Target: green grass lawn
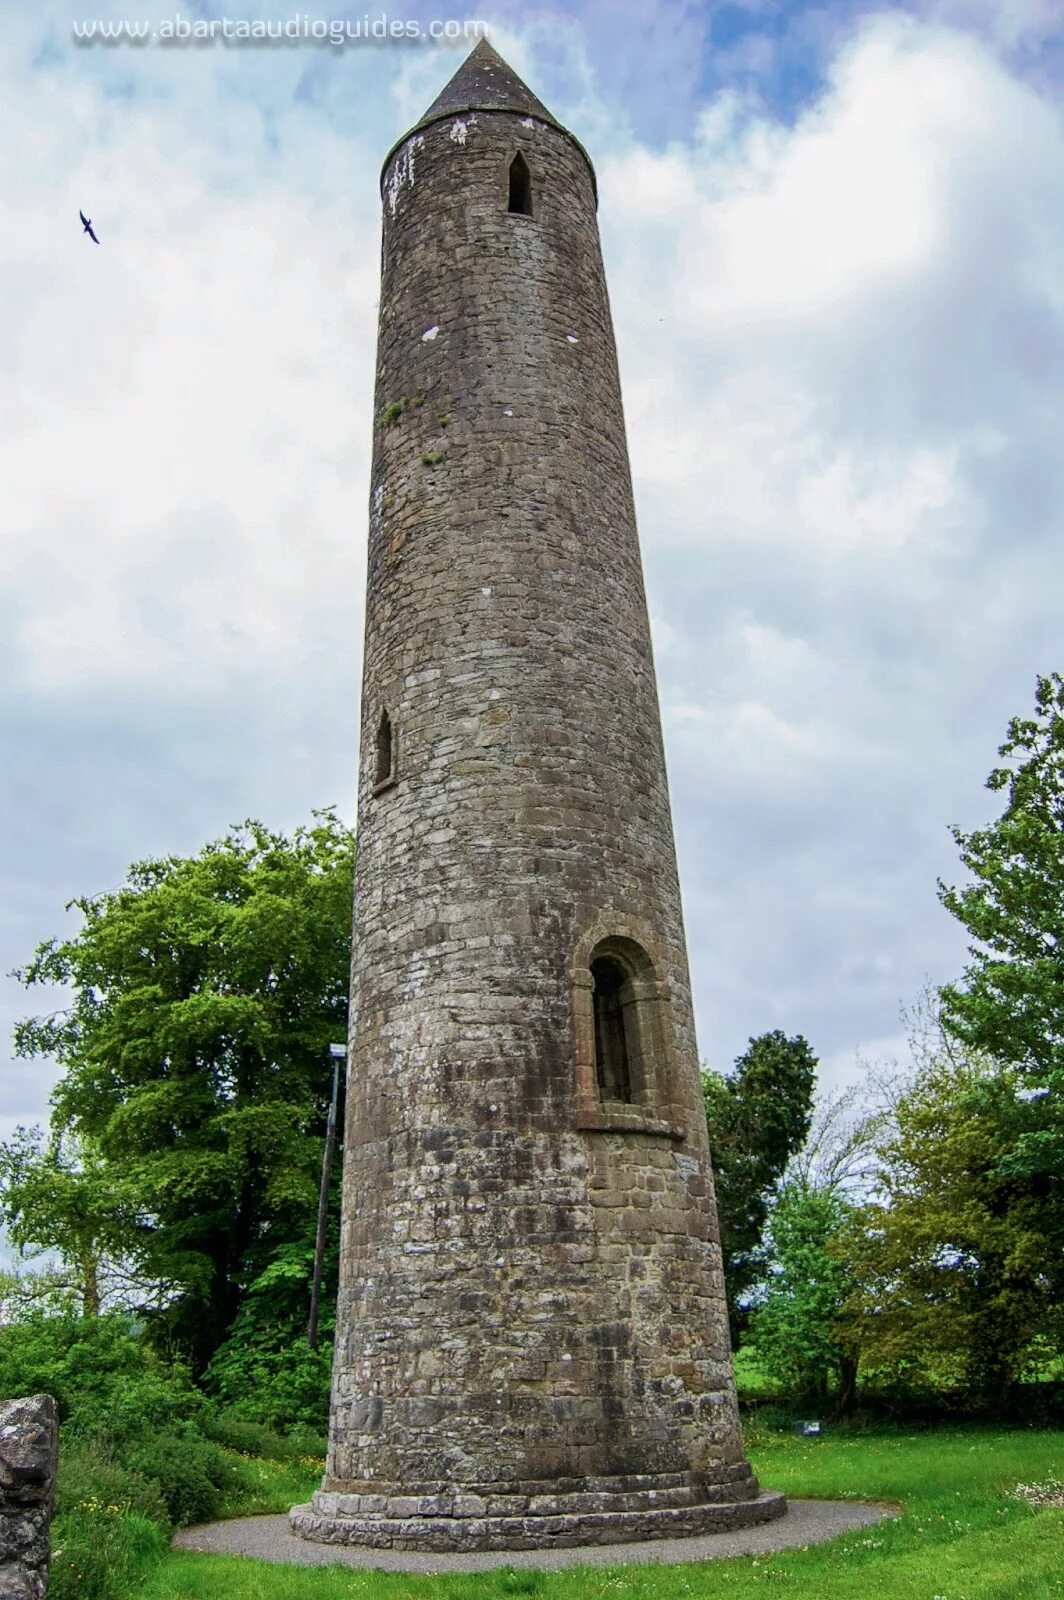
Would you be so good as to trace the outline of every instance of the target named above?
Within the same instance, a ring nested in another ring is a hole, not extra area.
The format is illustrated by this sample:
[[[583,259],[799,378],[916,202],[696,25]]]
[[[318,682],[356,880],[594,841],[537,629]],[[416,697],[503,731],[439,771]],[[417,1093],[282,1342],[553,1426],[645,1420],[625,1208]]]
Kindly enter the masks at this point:
[[[844,1536],[830,1544],[761,1557],[667,1567],[577,1568],[551,1574],[515,1569],[467,1576],[417,1577],[327,1568],[298,1568],[173,1551],[130,1596],[130,1600],[329,1600],[364,1596],[379,1600],[485,1600],[528,1594],[547,1600],[592,1600],[624,1594],[633,1600],[717,1596],[738,1600],[780,1592],[800,1600],[834,1600],[841,1596],[875,1600],[1046,1600],[1064,1595],[1064,1510],[1033,1510],[1009,1493],[1015,1484],[1064,1479],[1064,1431],[956,1429],[911,1433],[838,1433],[813,1443],[781,1435],[749,1434],[750,1452],[764,1483],[796,1497],[878,1499],[898,1502],[902,1513],[894,1520]],[[248,1463],[252,1498],[240,1509],[279,1510],[312,1492],[316,1479],[308,1467]]]

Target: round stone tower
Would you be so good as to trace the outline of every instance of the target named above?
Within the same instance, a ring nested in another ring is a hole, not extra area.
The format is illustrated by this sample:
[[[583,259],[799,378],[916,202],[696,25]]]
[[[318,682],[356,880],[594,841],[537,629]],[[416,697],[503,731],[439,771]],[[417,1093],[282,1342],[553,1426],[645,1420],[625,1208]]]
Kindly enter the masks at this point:
[[[612,328],[597,231],[595,177],[585,151],[484,42],[385,161],[383,253],[372,476],[340,1286],[327,1475],[312,1504],[292,1511],[295,1530],[317,1540],[431,1549],[518,1548],[703,1532],[778,1516],[784,1497],[760,1491],[743,1453],[732,1368],[665,767]]]

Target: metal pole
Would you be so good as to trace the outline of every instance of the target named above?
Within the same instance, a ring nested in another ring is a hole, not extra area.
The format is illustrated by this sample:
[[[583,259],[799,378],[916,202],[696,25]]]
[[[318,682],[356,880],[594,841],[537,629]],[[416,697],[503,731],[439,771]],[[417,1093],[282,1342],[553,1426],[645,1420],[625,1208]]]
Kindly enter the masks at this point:
[[[307,1338],[309,1349],[314,1350],[317,1344],[320,1290],[324,1254],[330,1180],[335,1148],[340,1062],[346,1058],[346,1047],[341,1044],[330,1044],[329,1050],[334,1062],[331,1100],[328,1114],[319,1199],[310,1309]]]

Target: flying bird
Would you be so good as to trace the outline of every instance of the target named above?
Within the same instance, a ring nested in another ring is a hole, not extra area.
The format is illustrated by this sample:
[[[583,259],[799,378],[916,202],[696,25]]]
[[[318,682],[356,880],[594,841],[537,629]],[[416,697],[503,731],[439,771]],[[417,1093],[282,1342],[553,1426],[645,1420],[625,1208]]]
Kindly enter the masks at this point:
[[[83,226],[83,231],[88,234],[91,239],[98,244],[100,242],[93,230],[91,220],[86,218],[83,212],[79,211],[79,216]]]

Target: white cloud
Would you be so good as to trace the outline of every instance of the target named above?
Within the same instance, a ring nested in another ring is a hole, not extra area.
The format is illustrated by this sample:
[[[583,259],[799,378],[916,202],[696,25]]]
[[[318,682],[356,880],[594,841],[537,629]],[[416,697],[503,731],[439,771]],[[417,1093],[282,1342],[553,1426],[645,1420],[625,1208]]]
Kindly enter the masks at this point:
[[[703,1048],[720,1064],[763,1026],[802,1028],[839,1063],[860,1040],[890,1036],[898,1008],[925,980],[955,976],[963,963],[964,937],[936,903],[935,878],[959,875],[947,824],[990,814],[981,786],[1010,714],[1027,706],[1036,672],[1054,665],[1058,634],[1051,599],[1062,525],[1058,441],[1064,420],[1064,322],[1058,265],[1064,250],[1064,141],[1058,111],[975,39],[895,14],[868,19],[837,52],[824,92],[788,127],[747,98],[725,93],[707,109],[690,144],[620,154],[602,168],[603,217],[650,598],[671,629],[659,666]]]
[[[86,676],[140,678],[181,669],[195,676],[258,660],[280,670],[297,655],[309,613],[335,627],[352,610],[366,492],[364,437],[369,424],[376,273],[373,221],[340,204],[314,207],[282,185],[248,196],[220,195],[156,141],[115,143],[104,162],[83,160],[51,184],[27,186],[19,230],[22,260],[44,257],[52,266],[27,292],[27,313],[13,335],[19,409],[6,431],[0,461],[17,535],[6,544],[3,565],[18,597],[25,669],[36,682],[84,681]],[[76,239],[78,198],[96,192],[100,248]],[[366,247],[355,255],[359,223]]]
[[[928,8],[931,15],[948,24],[969,27],[1008,50],[1036,46],[1061,32],[1061,14],[1058,0],[934,0]]]
[[[678,491],[652,515],[648,536],[703,541],[736,529],[746,538],[835,548],[895,546],[945,533],[950,510],[967,519],[965,468],[990,463],[1016,431],[1016,389],[1033,383],[1039,328],[1059,315],[1063,140],[1057,112],[969,39],[896,16],[873,21],[840,53],[823,96],[789,129],[737,106],[733,95],[704,116],[698,142],[654,156],[643,150],[605,164],[603,209],[611,252],[636,476],[644,494],[674,484]],[[695,481],[714,486],[711,496],[682,493]]]

